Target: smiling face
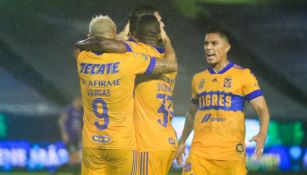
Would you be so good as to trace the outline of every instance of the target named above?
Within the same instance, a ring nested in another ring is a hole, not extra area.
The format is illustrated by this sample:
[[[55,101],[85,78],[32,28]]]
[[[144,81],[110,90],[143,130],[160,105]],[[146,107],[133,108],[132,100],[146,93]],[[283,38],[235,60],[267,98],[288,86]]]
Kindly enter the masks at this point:
[[[211,65],[216,65],[222,62],[227,60],[227,53],[228,53],[230,49],[230,45],[227,39],[226,38],[221,36],[221,34],[217,33],[208,33],[205,37],[204,49],[207,62]]]

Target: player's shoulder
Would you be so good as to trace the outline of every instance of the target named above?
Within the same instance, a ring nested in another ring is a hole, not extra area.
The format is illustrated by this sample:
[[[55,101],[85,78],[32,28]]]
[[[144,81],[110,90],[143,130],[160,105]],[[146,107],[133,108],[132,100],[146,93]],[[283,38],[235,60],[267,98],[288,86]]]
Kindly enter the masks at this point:
[[[204,77],[209,75],[209,73],[208,69],[205,69],[205,70],[195,73],[193,77],[193,80],[197,80],[205,78]]]
[[[124,41],[126,47],[129,53],[130,52],[142,52],[147,49],[148,49],[146,45],[142,43],[130,40],[126,40],[128,41]]]
[[[144,61],[151,59],[152,57],[142,52],[128,52],[121,54],[124,59],[122,60],[128,61],[132,61],[137,59],[146,60]]]
[[[136,41],[127,40],[122,42],[124,42],[124,43],[130,46],[134,46],[137,45]]]
[[[247,78],[250,77],[254,77],[256,76],[252,73],[251,69],[242,67],[238,65],[234,64],[233,69],[234,67],[234,71],[236,71],[237,75],[241,76],[242,78],[242,76]]]
[[[105,56],[110,54],[112,53],[104,53],[99,51],[95,51],[81,50],[78,55],[78,57],[98,57]]]
[[[141,42],[137,42],[137,45],[141,47],[147,48],[154,51],[159,52],[157,53],[163,54],[165,51],[163,47],[160,47],[148,44]]]
[[[241,66],[237,64],[233,64],[233,68],[236,70],[238,70],[241,71],[239,70],[243,71],[247,69],[247,68]]]
[[[147,44],[141,42],[137,42],[136,45],[137,47],[145,49],[148,49],[152,51],[154,50],[154,48]]]
[[[233,69],[238,72],[243,73],[250,73],[251,71],[249,68],[243,67],[237,64],[233,64]]]
[[[127,49],[128,52],[131,52],[135,50],[138,46],[137,45],[137,41],[132,38],[130,38],[127,40],[122,41],[125,45]]]
[[[90,51],[85,50],[81,50],[78,54],[79,55],[75,55],[75,60],[76,58],[77,62],[82,62],[90,59],[95,57],[96,59],[97,55],[94,54]]]
[[[165,53],[165,49],[162,47],[151,45],[149,45],[150,47],[160,54],[164,54]]]
[[[76,57],[81,57],[89,53],[89,51],[85,50],[77,50],[79,51],[74,51],[75,58]]]
[[[157,58],[162,59],[164,54],[164,48],[160,48],[156,46],[151,45],[144,43],[141,42],[137,43],[137,46],[135,50],[136,51],[142,52],[148,54],[153,57]]]

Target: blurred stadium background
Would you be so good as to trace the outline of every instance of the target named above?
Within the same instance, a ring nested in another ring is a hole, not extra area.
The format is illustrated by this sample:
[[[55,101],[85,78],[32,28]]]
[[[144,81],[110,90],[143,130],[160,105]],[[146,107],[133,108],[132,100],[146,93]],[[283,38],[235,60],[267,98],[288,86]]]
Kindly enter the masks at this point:
[[[272,119],[269,130],[267,145],[262,159],[258,162],[252,155],[255,144],[247,143],[247,164],[251,174],[307,174],[307,141],[306,137],[307,125],[307,61],[306,57],[307,43],[307,1],[301,0],[292,1],[280,0],[185,0],[153,1],[130,0],[126,1],[114,0],[56,0],[52,1],[44,0],[0,0],[0,127],[0,174],[35,174],[39,175],[61,169],[65,172],[65,166],[69,158],[67,150],[61,140],[57,120],[63,107],[80,94],[75,62],[72,56],[73,44],[78,40],[86,37],[90,18],[97,14],[106,14],[111,16],[116,23],[119,31],[123,28],[127,21],[129,12],[138,5],[149,4],[159,8],[176,51],[180,68],[176,84],[174,99],[175,107],[175,116],[173,123],[177,131],[181,133],[184,120],[183,116],[186,112],[190,97],[191,79],[194,74],[208,67],[204,60],[203,45],[204,32],[209,24],[217,24],[222,26],[232,34],[233,40],[231,55],[231,60],[240,65],[251,68],[259,81],[269,105]],[[247,140],[258,131],[257,115],[248,107],[246,113]],[[179,174],[178,165],[174,164],[171,175]]]

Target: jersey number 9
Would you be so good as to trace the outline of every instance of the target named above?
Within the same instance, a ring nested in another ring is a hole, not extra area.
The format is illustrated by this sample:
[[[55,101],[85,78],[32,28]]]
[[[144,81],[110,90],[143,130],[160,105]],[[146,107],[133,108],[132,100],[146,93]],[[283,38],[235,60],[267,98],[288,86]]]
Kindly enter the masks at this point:
[[[99,118],[100,119],[104,119],[104,123],[102,124],[97,120],[95,121],[95,125],[99,130],[103,130],[107,128],[108,128],[109,122],[108,111],[107,107],[107,103],[101,98],[97,98],[93,101],[92,105],[95,116]],[[101,108],[102,106],[102,112],[100,112],[98,111],[99,107]]]

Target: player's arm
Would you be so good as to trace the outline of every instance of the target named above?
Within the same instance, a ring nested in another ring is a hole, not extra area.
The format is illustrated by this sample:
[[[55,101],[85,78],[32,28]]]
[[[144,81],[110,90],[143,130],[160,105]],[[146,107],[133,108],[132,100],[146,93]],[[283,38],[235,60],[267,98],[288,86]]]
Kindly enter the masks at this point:
[[[250,103],[253,108],[256,112],[258,116],[259,119],[260,129],[259,133],[250,139],[250,143],[251,141],[255,141],[256,143],[256,147],[255,152],[257,159],[260,159],[262,155],[264,146],[266,141],[269,124],[270,118],[269,111],[264,97],[262,95],[251,100]]]
[[[101,38],[95,38],[91,37],[84,40],[78,41],[75,45],[75,47],[80,49],[82,50],[97,51],[109,53],[124,53],[129,51],[129,49],[127,46],[127,44],[122,41],[118,40],[104,38],[100,37]]]
[[[179,165],[181,164],[183,160],[182,155],[185,154],[184,150],[185,152],[186,141],[189,136],[193,130],[193,126],[195,115],[197,111],[197,105],[193,103],[192,103],[188,111],[185,116],[185,122],[183,132],[178,144],[178,149],[176,155],[177,162]]]
[[[68,134],[65,127],[65,122],[66,122],[68,118],[66,114],[64,113],[62,113],[58,120],[58,124],[60,129],[61,135],[61,137],[64,143],[67,143],[69,140]]]
[[[178,70],[177,59],[176,54],[171,43],[171,42],[162,25],[160,25],[161,32],[161,36],[163,43],[165,51],[165,55],[164,59],[160,59],[156,61],[156,64],[153,70],[153,74],[170,73],[175,72]]]

